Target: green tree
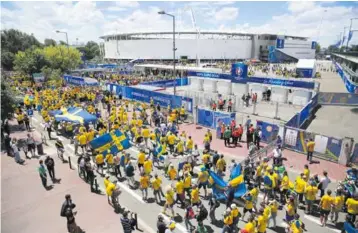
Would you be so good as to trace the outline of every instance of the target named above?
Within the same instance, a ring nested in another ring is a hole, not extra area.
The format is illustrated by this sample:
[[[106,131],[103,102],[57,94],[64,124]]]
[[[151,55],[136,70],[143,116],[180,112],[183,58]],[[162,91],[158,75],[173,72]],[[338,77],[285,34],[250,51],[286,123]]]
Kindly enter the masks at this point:
[[[12,115],[15,111],[15,102],[14,95],[11,90],[9,86],[2,80],[1,85],[1,120],[3,121],[7,118],[11,117]]]
[[[1,33],[1,50],[2,56],[1,63],[3,68],[7,70],[12,70],[13,68],[13,62],[15,58],[15,54],[19,51],[24,51],[27,49],[31,48],[32,46],[41,47],[42,45],[33,35],[29,35],[18,30],[12,29],[8,29],[10,30],[3,30]],[[6,53],[5,57],[2,55]]]
[[[13,68],[14,57],[15,57],[13,53],[11,52],[5,51],[1,53],[1,63],[5,70],[12,70]]]
[[[47,65],[47,61],[46,60],[42,49],[40,48],[33,48],[23,51],[25,52],[19,51],[15,56],[14,65],[14,69],[17,71],[31,76],[34,73],[39,73],[43,67]]]
[[[67,43],[61,40],[60,42],[59,40],[59,45],[66,45],[67,47]]]
[[[316,49],[315,53],[318,54],[320,53],[321,49],[321,47],[319,43],[317,43],[316,48]]]
[[[56,46],[57,45],[56,41],[52,39],[46,38],[44,41],[45,46]]]
[[[80,64],[81,64],[81,56],[80,52],[76,49],[71,47],[69,47],[62,45],[57,45],[59,46],[54,46],[44,47],[43,52],[44,56],[48,63],[50,68],[54,70],[60,68],[61,72],[65,72],[69,70],[74,69]]]
[[[90,41],[83,47],[79,47],[78,49],[83,55],[85,60],[91,60],[100,55],[100,50],[99,46],[96,42],[92,41]]]

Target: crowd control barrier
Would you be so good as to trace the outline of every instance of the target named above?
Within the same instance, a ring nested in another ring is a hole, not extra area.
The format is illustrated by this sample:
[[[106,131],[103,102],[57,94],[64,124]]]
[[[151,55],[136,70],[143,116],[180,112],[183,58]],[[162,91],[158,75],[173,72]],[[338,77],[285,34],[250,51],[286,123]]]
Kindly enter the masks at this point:
[[[349,106],[358,106],[358,94],[342,93],[319,93],[318,96],[318,100],[319,104],[324,105],[330,105]]]
[[[164,88],[172,87],[177,86],[184,86],[188,85],[188,78],[186,77],[182,77],[184,78],[179,78],[175,79],[167,80],[156,81],[148,82],[141,83],[141,85],[146,85],[159,87]]]
[[[117,95],[122,95],[123,98],[140,101],[145,103],[149,103],[153,98],[154,104],[158,104],[163,107],[168,107],[169,104],[173,108],[179,108],[182,106],[184,106],[187,112],[192,113],[193,111],[193,103],[192,99],[187,97],[177,96],[142,89],[114,84],[107,84],[107,90]]]
[[[223,123],[228,126],[230,122],[235,119],[236,114],[234,113],[227,113],[209,110],[207,109],[198,109],[197,112],[197,124],[201,125],[208,128],[217,129],[218,126]]]

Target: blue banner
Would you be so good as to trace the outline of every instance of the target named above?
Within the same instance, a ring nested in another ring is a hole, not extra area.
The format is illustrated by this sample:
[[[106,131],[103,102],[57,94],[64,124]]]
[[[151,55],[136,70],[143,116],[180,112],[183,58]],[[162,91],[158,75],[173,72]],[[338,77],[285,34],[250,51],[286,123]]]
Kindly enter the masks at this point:
[[[335,65],[338,73],[343,81],[349,93],[353,93],[358,94],[358,89],[356,85],[352,83],[352,82],[349,78],[347,74],[344,72],[342,67],[336,62],[334,62]]]
[[[280,49],[284,48],[284,39],[277,39],[276,44],[276,48]]]
[[[198,109],[198,115],[197,113],[198,120],[198,124],[203,126],[206,127],[213,128],[214,122],[214,112],[210,110],[202,109]]]
[[[182,78],[177,78],[175,81],[174,79],[170,80],[165,80],[149,82],[140,83],[143,85],[148,85],[153,86],[166,88],[167,87],[181,86],[185,86],[188,85],[188,78],[186,77]]]
[[[191,76],[199,77],[204,78],[210,78],[219,79],[232,80],[232,76],[230,74],[216,73],[200,72],[192,71],[188,71],[188,77]]]
[[[298,122],[298,118],[299,114],[295,114],[290,120],[286,122],[285,126],[293,127],[294,128],[299,128]]]
[[[313,76],[313,69],[302,68],[298,68],[297,67],[296,72],[298,76],[298,77],[303,78],[312,78]]]
[[[249,77],[246,82],[251,83],[257,83],[273,85],[278,86],[290,87],[303,88],[310,89],[314,89],[315,83],[313,82],[299,81],[283,79],[268,78],[254,77]],[[242,79],[241,81],[236,81],[235,79],[235,83],[236,82],[242,83]]]
[[[299,127],[303,127],[302,126],[305,122],[305,121],[309,119],[311,110],[311,102],[309,102],[299,113],[299,124],[298,122]]]
[[[68,75],[64,75],[64,79],[66,82],[66,83],[74,85],[81,86],[85,85],[85,81],[84,78],[80,77],[77,77]]]
[[[258,120],[256,125],[260,127],[261,129],[262,134],[261,141],[266,142],[268,143],[273,141],[273,139],[275,139],[278,134],[279,130],[279,126],[277,126],[277,125]]]
[[[311,48],[312,49],[316,49],[317,43],[318,42],[312,41]]]
[[[233,63],[232,66],[231,70],[231,74],[234,78],[235,79],[242,79],[247,78],[248,72],[248,66],[245,64],[241,62],[239,63]]]

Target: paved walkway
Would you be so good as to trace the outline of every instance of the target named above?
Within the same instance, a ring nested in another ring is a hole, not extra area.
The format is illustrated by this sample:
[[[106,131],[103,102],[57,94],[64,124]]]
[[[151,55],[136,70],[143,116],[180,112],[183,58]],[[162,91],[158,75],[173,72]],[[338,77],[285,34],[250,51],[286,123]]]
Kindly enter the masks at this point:
[[[90,192],[89,186],[80,179],[77,174],[77,170],[70,170],[68,163],[62,163],[57,158],[55,148],[46,147],[45,152],[55,158],[55,171],[57,178],[61,179],[60,184],[54,184],[53,189],[46,191],[43,187],[37,169],[38,163],[38,159],[34,158],[26,161],[25,165],[20,165],[14,162],[14,159],[1,152],[1,167],[2,177],[1,181],[2,189],[2,201],[1,216],[2,228],[1,232],[6,233],[42,233],[46,232],[57,233],[62,233],[67,232],[66,223],[66,219],[60,216],[60,210],[66,194],[71,194],[73,201],[77,205],[76,209],[78,213],[76,217],[77,224],[83,228],[88,233],[118,233],[123,232],[120,220],[120,215],[115,214],[112,208],[107,203],[107,199],[102,195],[95,194]],[[17,132],[11,135],[18,138],[26,136],[26,132]],[[20,156],[24,157],[23,152]]]

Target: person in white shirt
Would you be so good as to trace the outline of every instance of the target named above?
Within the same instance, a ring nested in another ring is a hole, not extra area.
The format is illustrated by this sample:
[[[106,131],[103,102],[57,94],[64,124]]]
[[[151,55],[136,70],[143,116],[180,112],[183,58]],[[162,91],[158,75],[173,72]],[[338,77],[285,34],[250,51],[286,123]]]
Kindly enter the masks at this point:
[[[274,165],[279,164],[282,157],[282,151],[280,146],[277,146],[273,152],[273,163]]]
[[[191,153],[196,159],[199,155],[200,157],[200,153],[198,149],[198,147],[195,143],[193,151]]]
[[[328,174],[325,170],[323,173],[323,177],[320,180],[320,184],[319,182],[318,188],[319,188],[321,193],[320,194],[321,197],[323,197],[328,186],[331,181],[328,176]]]

